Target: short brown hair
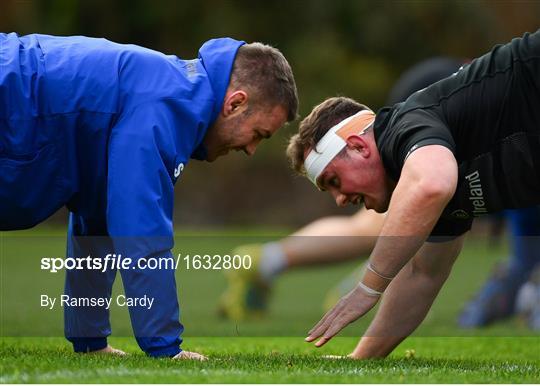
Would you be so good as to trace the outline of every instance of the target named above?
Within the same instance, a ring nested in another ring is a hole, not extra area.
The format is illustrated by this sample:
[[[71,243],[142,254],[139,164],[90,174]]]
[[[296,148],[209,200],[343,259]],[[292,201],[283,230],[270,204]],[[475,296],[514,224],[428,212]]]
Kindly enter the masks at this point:
[[[238,50],[233,67],[231,78],[231,84],[235,87],[246,87],[252,92],[255,102],[271,107],[278,105],[283,106],[287,113],[287,122],[297,119],[298,101],[297,90],[292,70],[286,59],[278,49],[262,43],[256,42],[242,45]]]
[[[369,109],[364,105],[359,103],[350,98],[344,97],[333,97],[327,99],[315,107],[308,116],[301,121],[299,127],[299,132],[290,138],[287,153],[291,166],[298,174],[305,174],[304,163],[304,154],[307,148],[314,148],[320,139],[327,133],[329,129],[348,117],[353,115],[360,111]]]

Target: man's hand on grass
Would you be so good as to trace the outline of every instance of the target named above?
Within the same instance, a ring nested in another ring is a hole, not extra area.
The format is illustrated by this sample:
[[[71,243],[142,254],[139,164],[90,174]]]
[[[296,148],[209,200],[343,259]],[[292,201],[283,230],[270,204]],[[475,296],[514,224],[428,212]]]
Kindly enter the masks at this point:
[[[315,344],[316,347],[321,347],[342,330],[346,326],[365,314],[374,307],[380,296],[374,296],[369,294],[359,286],[358,286],[346,295],[328,312],[324,316],[309,332],[304,341],[311,342],[321,337]]]
[[[127,355],[124,351],[111,347],[113,346],[107,345],[106,347],[102,349],[89,352],[89,354],[105,355],[118,356],[122,357]]]
[[[178,360],[192,360],[205,361],[209,358],[205,356],[195,352],[183,351],[173,357],[173,359]]]

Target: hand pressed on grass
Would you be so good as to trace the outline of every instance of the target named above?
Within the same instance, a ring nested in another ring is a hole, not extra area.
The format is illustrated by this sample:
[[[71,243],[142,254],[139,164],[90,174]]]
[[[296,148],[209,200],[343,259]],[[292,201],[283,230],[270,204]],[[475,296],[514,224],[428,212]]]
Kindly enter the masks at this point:
[[[174,360],[192,360],[205,361],[209,358],[201,354],[194,352],[185,351],[181,351],[181,352],[173,357]]]
[[[321,320],[309,331],[304,341],[311,342],[320,337],[321,337],[315,344],[316,347],[321,347],[337,334],[345,327],[365,314],[374,307],[380,296],[374,296],[367,293],[359,286],[357,286],[340,300],[331,310],[327,312]]]
[[[105,348],[89,352],[88,354],[101,355],[107,355],[118,356],[122,357],[128,355],[124,351],[117,349],[109,345],[108,344]]]

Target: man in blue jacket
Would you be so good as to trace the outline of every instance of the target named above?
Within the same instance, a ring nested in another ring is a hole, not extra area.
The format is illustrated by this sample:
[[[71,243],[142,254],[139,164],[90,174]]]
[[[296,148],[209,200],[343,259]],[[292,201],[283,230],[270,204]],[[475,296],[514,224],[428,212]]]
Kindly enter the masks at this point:
[[[113,252],[131,258],[134,265],[121,271],[126,296],[134,298],[154,297],[154,308],[130,306],[131,321],[138,344],[148,355],[202,359],[199,354],[183,352],[180,348],[182,331],[173,269],[148,270],[138,268],[137,261],[151,257],[168,257],[173,246],[173,188],[190,158],[212,161],[232,150],[243,151],[251,155],[261,140],[269,137],[284,124],[296,118],[298,102],[296,88],[290,65],[277,49],[258,43],[247,44],[228,38],[210,40],[202,46],[197,59],[185,60],[133,45],[121,45],[102,39],[37,35],[20,36],[12,34],[0,34],[0,231],[29,228],[41,222],[65,205],[70,211],[67,253],[69,257],[101,256]],[[77,352],[95,352],[123,353],[107,345],[107,336],[111,333],[108,308],[100,307],[65,307],[65,333]],[[67,270],[65,294],[73,298],[82,297],[110,298],[116,271],[109,268],[105,273],[98,270]]]

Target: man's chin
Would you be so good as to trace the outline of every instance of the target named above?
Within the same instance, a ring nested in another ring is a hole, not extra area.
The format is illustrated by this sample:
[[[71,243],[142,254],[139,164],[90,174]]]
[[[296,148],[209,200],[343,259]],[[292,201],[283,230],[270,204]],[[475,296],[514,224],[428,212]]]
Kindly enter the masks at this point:
[[[377,213],[386,213],[388,210],[389,204],[389,200],[388,202],[380,203],[373,208]]]
[[[371,209],[378,213],[385,213],[388,209],[389,203],[386,203],[374,202],[370,199],[364,199],[364,204],[365,208],[369,210]]]

